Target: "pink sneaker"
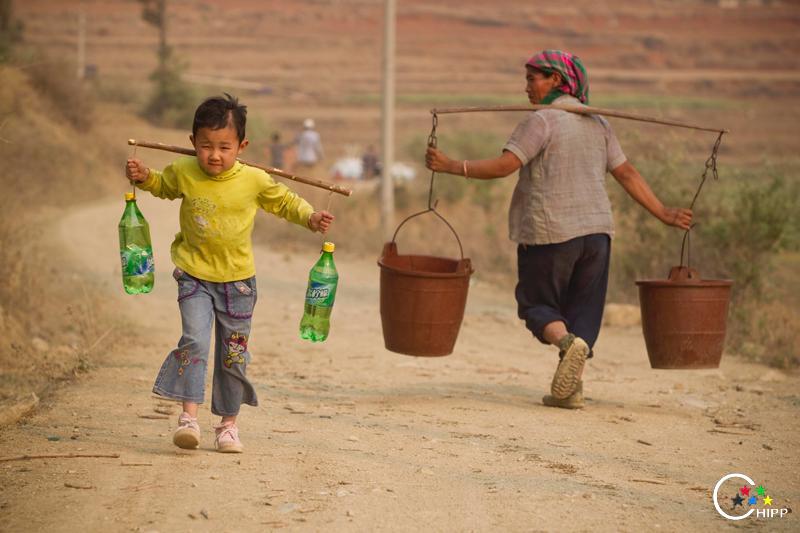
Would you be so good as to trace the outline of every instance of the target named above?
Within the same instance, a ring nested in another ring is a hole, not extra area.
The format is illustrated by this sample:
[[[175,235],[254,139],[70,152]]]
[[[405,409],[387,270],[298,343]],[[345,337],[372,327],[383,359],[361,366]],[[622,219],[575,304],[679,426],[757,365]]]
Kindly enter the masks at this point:
[[[200,429],[196,418],[191,417],[188,413],[184,412],[179,416],[178,422],[178,426],[173,435],[173,443],[177,446],[183,449],[196,449],[199,447],[200,435]]]
[[[218,452],[225,453],[241,453],[243,450],[243,446],[238,435],[238,429],[235,423],[226,423],[215,426],[216,434],[215,447]]]

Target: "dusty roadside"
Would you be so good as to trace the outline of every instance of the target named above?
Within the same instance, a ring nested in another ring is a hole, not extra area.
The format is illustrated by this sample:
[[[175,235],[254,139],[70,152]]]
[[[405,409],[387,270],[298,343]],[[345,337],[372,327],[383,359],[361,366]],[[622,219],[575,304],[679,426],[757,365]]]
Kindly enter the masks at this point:
[[[378,269],[373,260],[352,258],[341,248],[336,257],[341,279],[331,339],[322,345],[303,344],[296,335],[306,274],[315,253],[302,257],[259,248],[259,300],[254,321],[252,372],[263,406],[242,411],[241,432],[247,452],[239,456],[215,454],[210,436],[211,414],[202,409],[200,420],[206,434],[200,451],[186,453],[171,446],[169,434],[179,411],[149,394],[160,361],[178,337],[179,322],[168,265],[168,245],[177,223],[177,205],[142,197],[141,204],[153,227],[159,272],[154,293],[144,297],[113,296],[139,329],[138,342],[105,350],[98,369],[58,393],[29,420],[0,434],[0,457],[28,454],[119,454],[118,458],[36,459],[0,462],[0,531],[261,531],[271,529],[308,530],[593,530],[711,530],[735,525],[717,514],[710,497],[715,483],[727,473],[742,472],[770,491],[775,508],[793,508],[800,499],[798,444],[799,378],[725,355],[719,371],[656,371],[649,369],[639,329],[605,328],[586,374],[587,409],[573,413],[541,406],[555,360],[549,350],[532,341],[515,317],[511,296],[479,283],[472,288],[456,353],[445,358],[421,359],[392,354],[383,348],[378,310]],[[93,270],[99,281],[116,283],[115,229],[121,202],[106,201],[71,214],[67,227],[85,227],[83,235],[64,235],[64,240],[81,238],[74,267]],[[783,518],[742,520],[738,525],[796,531],[797,512]],[[735,486],[729,484],[719,494],[729,512]]]

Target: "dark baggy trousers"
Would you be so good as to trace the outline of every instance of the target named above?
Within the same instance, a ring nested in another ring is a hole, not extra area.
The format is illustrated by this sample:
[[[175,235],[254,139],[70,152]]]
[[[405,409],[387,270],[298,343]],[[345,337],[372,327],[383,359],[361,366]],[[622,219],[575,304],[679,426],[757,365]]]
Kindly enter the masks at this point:
[[[590,234],[561,243],[542,245],[519,245],[517,250],[518,260],[518,282],[515,292],[518,308],[518,315],[537,339],[546,344],[542,334],[546,325],[555,321],[565,322],[568,331],[583,339],[592,348],[597,339],[601,324],[608,282],[610,251],[610,237],[605,234]]]

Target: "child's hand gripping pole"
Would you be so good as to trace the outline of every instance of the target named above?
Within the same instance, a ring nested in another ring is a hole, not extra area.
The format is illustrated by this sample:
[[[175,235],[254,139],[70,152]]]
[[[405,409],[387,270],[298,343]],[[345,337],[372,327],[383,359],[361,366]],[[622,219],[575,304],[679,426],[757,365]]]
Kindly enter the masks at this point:
[[[133,195],[135,200],[136,188],[136,184],[145,182],[149,176],[149,168],[144,165],[140,160],[136,158],[136,145],[135,144],[132,156],[127,160],[125,174],[133,188]]]
[[[132,188],[132,193],[134,201],[136,196],[136,185],[135,181],[131,178],[130,173],[131,160],[128,160],[126,167],[126,174],[129,178],[129,182]],[[132,161],[136,159],[136,154],[137,146],[133,144],[133,152],[131,157]]]
[[[317,231],[323,234],[326,234],[336,217],[330,212],[330,207],[333,195],[333,190],[329,194],[327,205],[325,210],[314,212],[309,219],[308,225],[311,230],[316,232]]]

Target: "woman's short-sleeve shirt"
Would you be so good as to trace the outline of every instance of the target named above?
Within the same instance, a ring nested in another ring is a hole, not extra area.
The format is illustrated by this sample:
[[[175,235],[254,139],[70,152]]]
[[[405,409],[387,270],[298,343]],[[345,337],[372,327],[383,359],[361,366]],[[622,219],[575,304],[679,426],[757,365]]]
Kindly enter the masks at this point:
[[[534,112],[519,123],[504,148],[517,156],[523,165],[519,173],[519,180],[512,196],[509,214],[509,237],[514,242],[537,245],[564,242],[576,237],[597,233],[605,233],[612,237],[614,232],[610,203],[605,187],[605,174],[627,160],[607,120],[597,115],[586,116],[564,111],[547,109]],[[583,105],[572,96],[564,96],[557,99],[553,104],[575,106]]]

